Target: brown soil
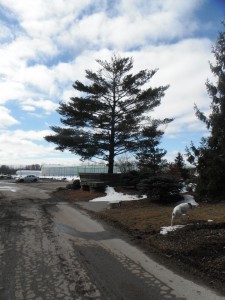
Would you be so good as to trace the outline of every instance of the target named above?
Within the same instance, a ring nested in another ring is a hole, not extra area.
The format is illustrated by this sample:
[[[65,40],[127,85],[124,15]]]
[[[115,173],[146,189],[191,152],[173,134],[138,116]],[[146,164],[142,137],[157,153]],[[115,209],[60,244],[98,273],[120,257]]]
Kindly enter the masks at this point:
[[[171,218],[172,206],[152,203],[148,200],[143,200],[139,201],[131,201],[123,202],[119,208],[113,209],[108,209],[98,213],[94,213],[95,217],[103,220],[118,228],[127,232],[133,239],[136,242],[148,252],[154,253],[162,258],[164,262],[182,269],[200,279],[205,283],[221,291],[225,294],[225,202],[215,203],[217,204],[202,203],[196,208],[191,211],[189,219],[185,217],[176,221],[174,225],[179,224],[188,225],[182,228],[164,235],[160,234],[161,227],[170,226]],[[91,193],[87,191],[75,190],[61,190],[53,194],[58,198],[75,203],[78,201],[88,201],[97,197],[104,196],[104,193]],[[120,191],[128,193],[135,193],[121,189]],[[208,222],[208,220],[213,220],[213,222]]]

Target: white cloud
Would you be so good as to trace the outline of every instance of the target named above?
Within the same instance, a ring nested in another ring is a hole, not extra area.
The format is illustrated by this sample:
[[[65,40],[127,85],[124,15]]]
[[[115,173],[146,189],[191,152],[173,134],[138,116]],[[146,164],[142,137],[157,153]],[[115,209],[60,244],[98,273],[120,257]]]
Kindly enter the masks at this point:
[[[25,87],[22,83],[18,82],[14,82],[6,80],[7,81],[4,81],[0,82],[0,92],[1,90],[0,97],[0,104],[5,104],[7,101],[12,100],[18,101],[26,95],[27,96],[29,96],[29,92],[25,89]]]
[[[52,133],[48,130],[35,131],[31,130],[25,131],[21,130],[9,131],[10,130],[5,131],[1,130],[0,133],[0,148],[1,164],[8,164],[13,165],[24,164],[30,164],[37,163],[41,164],[46,163],[58,163],[65,164],[67,163],[80,164],[79,158],[71,154],[66,156],[59,152],[55,150],[53,146],[47,143],[43,143],[43,137]]]
[[[169,40],[190,30],[191,26],[186,27],[185,22],[190,16],[198,4],[194,1],[184,2],[167,0],[161,1],[153,1],[147,5],[144,1],[121,1],[117,7],[118,15],[110,16],[106,8],[106,2],[103,3],[100,10],[97,2],[99,13],[84,14],[79,19],[75,19],[91,2],[86,0],[81,3],[72,3],[68,1],[59,1],[49,4],[42,0],[37,0],[29,6],[27,1],[3,0],[2,4],[11,9],[18,18],[21,25],[29,35],[21,34],[11,43],[0,50],[0,57],[1,71],[7,80],[13,88],[14,98],[8,87],[3,88],[3,95],[0,103],[5,103],[8,99],[18,99],[22,100],[33,96],[36,92],[42,93],[42,97],[56,97],[58,102],[68,88],[69,89],[75,79],[81,78],[85,68],[89,68],[93,65],[95,53],[100,53],[101,47],[113,46],[119,49],[126,49],[131,46],[145,46],[151,40],[165,38]],[[92,44],[96,45],[99,50],[93,51],[84,51],[79,57],[66,63],[60,62],[51,67],[38,63],[32,66],[28,65],[29,60],[45,60],[50,56],[54,57],[59,51],[60,47],[71,45],[76,48],[77,43],[88,47]],[[149,62],[155,54],[154,65],[157,61],[157,67],[161,65],[169,71],[172,65],[176,68],[178,63],[174,64],[178,48],[172,53],[171,46],[165,45],[146,50],[140,49],[139,56],[146,56]],[[169,46],[170,53],[166,50]],[[180,29],[183,33],[177,33]],[[160,79],[164,78],[161,73]],[[40,34],[35,32],[41,30]],[[179,64],[183,61],[180,59]],[[170,63],[170,55],[172,58]]]
[[[94,1],[88,0],[79,1],[59,0],[53,1],[37,0],[33,1],[25,0],[0,0],[1,4],[6,8],[6,19],[13,20],[13,24],[1,23],[0,36],[1,45],[0,50],[0,104],[5,106],[9,100],[11,108],[15,102],[21,109],[37,117],[44,116],[39,114],[38,108],[44,110],[45,115],[54,113],[60,100],[67,101],[72,96],[78,95],[72,86],[75,80],[85,81],[85,69],[98,70],[99,66],[94,59],[109,59],[115,50],[122,56],[134,56],[134,73],[142,69],[160,69],[150,82],[152,86],[170,85],[161,104],[152,115],[159,118],[174,117],[175,121],[168,125],[165,133],[168,138],[180,137],[188,131],[195,132],[203,130],[204,124],[200,124],[195,116],[193,108],[195,102],[201,111],[208,112],[210,100],[206,92],[205,81],[211,75],[208,63],[211,58],[211,41],[206,38],[193,38],[195,31],[201,29],[196,17],[196,11],[207,0],[154,0],[150,1],[142,0],[124,0],[114,1],[98,0]],[[37,160],[49,156],[49,160],[61,159],[61,154],[54,151],[51,158],[52,148],[36,144],[37,140],[27,139],[33,135],[41,136],[40,131],[27,131],[23,132],[7,133],[9,139],[15,137],[15,144],[5,137],[5,158],[12,159],[6,149],[13,149],[17,143],[22,148],[15,148],[18,152],[25,153],[30,157],[36,155]],[[0,110],[1,125],[5,127],[19,124],[7,108],[2,106]],[[16,159],[21,160],[18,155]]]
[[[1,22],[0,23],[0,41],[8,40],[9,39],[13,38],[13,34],[11,33],[10,29]]]
[[[26,63],[28,59],[35,59],[35,58],[38,51],[39,50],[43,48],[38,49],[38,45],[37,41],[33,40],[30,39],[30,38],[23,35],[19,35],[16,39],[11,42],[7,44],[1,45],[0,52],[0,54],[1,72],[10,70],[7,69],[12,68],[11,72],[8,74],[13,76],[13,72],[22,66],[22,67],[26,66]]]
[[[21,25],[24,29],[32,38],[45,40],[49,42],[50,38],[54,38],[54,43],[59,49],[63,46],[69,46],[76,49],[92,45],[99,47],[113,47],[121,50],[129,47],[133,47],[143,45],[150,41],[156,41],[164,39],[169,41],[175,38],[181,38],[190,35],[198,28],[198,24],[192,19],[193,13],[202,1],[182,1],[160,0],[148,2],[144,1],[118,1],[110,4],[110,8],[107,9],[107,1],[95,1],[94,6],[92,2],[92,14],[89,9],[84,12],[83,9],[89,7],[91,1],[74,2],[68,1],[57,1],[52,4],[41,1],[35,1],[35,4],[27,5],[23,2],[22,4],[15,1],[8,1],[3,3],[9,7],[19,16]]]
[[[48,135],[52,132],[49,130],[39,130],[41,131],[35,130],[30,130],[26,131],[22,130],[16,130],[12,131],[6,130],[8,131],[2,131],[0,132],[2,141],[3,140],[18,140],[43,141],[44,136]]]
[[[165,130],[165,137],[171,139],[176,139],[183,136],[188,136],[186,135],[195,132],[206,131],[206,128],[202,122],[198,120],[194,114],[187,115],[187,114],[177,118],[176,118],[164,128]],[[191,135],[190,137],[190,141],[192,139]]]
[[[22,107],[22,110],[27,111],[35,111],[35,107],[27,105],[22,105],[21,109]]]
[[[163,98],[160,106],[156,108],[153,114],[156,117],[165,117],[176,118],[183,120],[183,124],[186,125],[186,117],[190,118],[191,115],[190,123],[196,120],[194,109],[195,102],[201,110],[205,111],[209,110],[210,100],[207,94],[205,85],[206,79],[211,77],[210,70],[208,62],[211,56],[211,41],[206,39],[189,39],[170,45],[164,45],[157,47],[145,48],[144,50],[133,53],[135,69],[135,71],[147,68],[152,69],[159,68],[158,72],[153,76],[151,83],[153,86],[170,85],[169,89],[165,93],[165,97]],[[182,122],[178,123],[175,119],[177,130],[181,129]]]
[[[91,0],[74,1],[62,0],[58,0],[53,2],[49,2],[44,0],[38,0],[30,2],[29,0],[18,1],[16,0],[1,0],[2,4],[13,12],[20,22],[20,25],[30,37],[35,38],[39,38],[43,39],[55,36],[60,32],[66,31],[66,29],[71,23],[75,21],[76,17],[91,3]]]
[[[49,45],[46,40],[31,40],[30,38],[22,36],[18,38],[11,43],[6,45],[3,45],[0,49],[0,57],[1,73],[6,74],[7,78],[12,80],[12,79],[16,80],[23,71],[27,73],[30,72],[33,77],[32,71],[36,68],[41,74],[48,71],[45,70],[46,66],[38,64],[34,66],[30,67],[28,66],[30,60],[35,60],[43,58],[43,52],[45,56],[46,55],[51,54],[51,55],[55,54],[55,50],[50,43]]]
[[[6,108],[2,106],[0,106],[0,128],[3,128],[18,124],[20,123],[14,118],[10,115],[10,111]]]
[[[19,70],[19,71],[16,75],[18,81],[20,79],[24,84],[31,85],[36,89],[38,89],[42,92],[49,93],[50,88],[56,90],[54,79],[51,69],[44,65],[34,65],[36,66],[29,67]]]
[[[7,46],[0,47],[0,72],[2,79],[0,82],[1,95],[0,96],[0,103],[4,103],[10,100],[20,101],[21,99],[33,96],[37,91],[48,94],[51,96],[57,94],[57,87],[54,82],[54,77],[52,74],[51,69],[43,65],[38,65],[31,67],[27,66],[29,60],[36,58],[37,51],[35,47],[43,49],[41,44],[37,45],[35,42],[33,43],[26,38],[18,40]]]
[[[22,101],[22,109],[27,110],[35,110],[35,108],[41,108],[47,112],[45,113],[55,112],[58,107],[58,104],[52,101],[48,100],[41,99],[35,100],[31,99],[27,99]]]

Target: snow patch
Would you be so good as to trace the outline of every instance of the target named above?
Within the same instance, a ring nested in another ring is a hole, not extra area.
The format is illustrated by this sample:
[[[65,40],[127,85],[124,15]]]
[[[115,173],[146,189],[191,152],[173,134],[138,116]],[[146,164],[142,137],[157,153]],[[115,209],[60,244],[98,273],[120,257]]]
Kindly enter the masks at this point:
[[[78,176],[39,176],[40,179],[53,179],[58,180],[69,181],[73,181],[78,179],[79,181],[80,179],[80,177]]]
[[[161,227],[160,234],[164,235],[168,233],[169,232],[174,231],[181,228],[185,227],[185,225],[177,225],[173,226]]]
[[[130,195],[116,192],[114,188],[112,187],[107,186],[105,191],[107,195],[105,196],[96,198],[92,200],[89,201],[92,202],[96,202],[105,201],[110,203],[114,203],[122,201],[143,200],[141,199],[143,199],[147,197],[148,196],[142,196],[140,197],[136,195]]]

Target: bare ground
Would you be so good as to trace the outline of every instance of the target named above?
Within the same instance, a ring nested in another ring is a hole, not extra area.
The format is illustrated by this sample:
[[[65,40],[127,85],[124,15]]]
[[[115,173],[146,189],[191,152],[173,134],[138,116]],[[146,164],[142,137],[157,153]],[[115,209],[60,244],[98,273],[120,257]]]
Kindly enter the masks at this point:
[[[144,248],[147,253],[153,253],[162,258],[165,263],[195,276],[211,287],[219,290],[225,294],[225,202],[213,204],[207,203],[201,203],[198,208],[192,210],[189,219],[185,218],[176,221],[176,224],[188,225],[180,229],[169,233],[165,235],[160,234],[161,227],[170,226],[172,206],[153,203],[147,200],[136,201],[122,202],[121,207],[114,209],[108,209],[95,213],[91,212],[96,217],[122,230],[127,232],[138,245],[140,247]],[[54,193],[54,197],[60,198],[62,200],[71,202],[75,204],[81,201],[87,201],[105,195],[102,193],[91,193],[87,191],[75,190],[62,190]],[[128,191],[121,189],[119,190],[126,193],[132,193],[132,191]],[[208,220],[213,220],[213,222],[208,222]]]

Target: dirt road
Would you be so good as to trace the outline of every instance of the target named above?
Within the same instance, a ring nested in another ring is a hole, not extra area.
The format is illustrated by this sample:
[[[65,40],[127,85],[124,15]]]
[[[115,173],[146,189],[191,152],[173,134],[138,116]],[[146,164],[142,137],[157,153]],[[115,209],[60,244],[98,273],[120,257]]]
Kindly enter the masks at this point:
[[[0,262],[1,266],[0,283],[0,300],[7,300],[34,300],[100,299],[136,299],[151,299],[155,300],[172,299],[182,300],[187,299],[205,300],[224,299],[208,289],[198,285],[177,275],[155,262],[131,244],[128,237],[112,228],[104,226],[89,217],[89,215],[66,203],[59,202],[50,198],[49,192],[60,186],[66,186],[64,182],[44,182],[28,184],[18,184],[2,181],[0,185]]]

